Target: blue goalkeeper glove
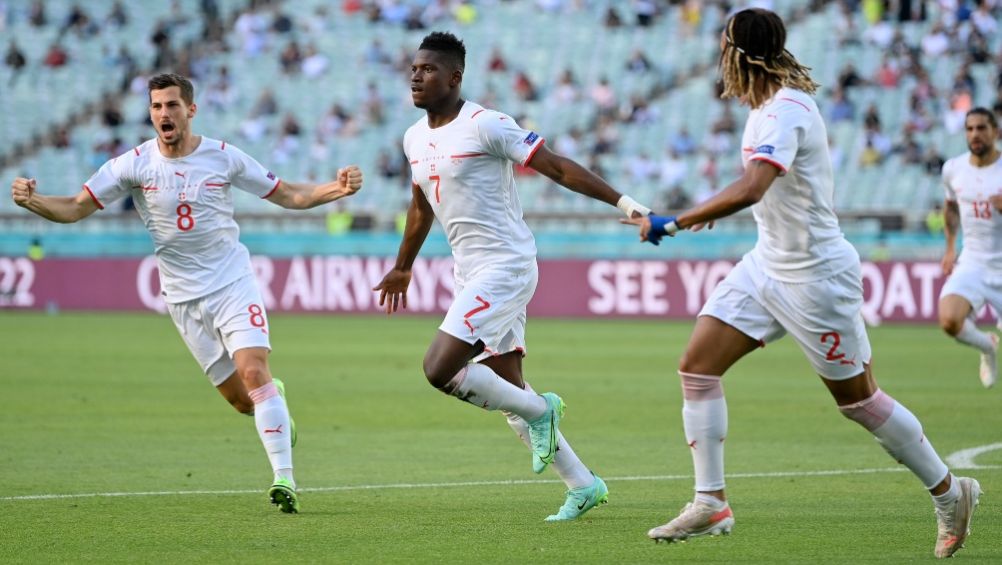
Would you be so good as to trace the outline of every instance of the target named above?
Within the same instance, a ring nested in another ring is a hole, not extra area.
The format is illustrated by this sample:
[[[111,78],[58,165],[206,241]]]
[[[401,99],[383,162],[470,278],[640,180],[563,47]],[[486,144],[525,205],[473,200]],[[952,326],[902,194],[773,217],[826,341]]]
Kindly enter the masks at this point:
[[[679,230],[675,216],[660,216],[652,214],[648,216],[652,227],[648,232],[646,240],[655,245],[659,245],[663,236],[674,236]]]

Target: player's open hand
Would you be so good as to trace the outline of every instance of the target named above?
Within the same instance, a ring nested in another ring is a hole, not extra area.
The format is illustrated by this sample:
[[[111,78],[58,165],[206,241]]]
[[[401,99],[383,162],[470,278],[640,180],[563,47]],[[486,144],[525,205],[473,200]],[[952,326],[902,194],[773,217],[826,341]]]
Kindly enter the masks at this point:
[[[14,179],[11,185],[12,197],[13,201],[19,206],[26,208],[31,201],[35,193],[36,187],[36,180],[18,177]]]
[[[406,310],[407,304],[407,291],[411,277],[411,272],[398,269],[394,269],[385,275],[381,282],[372,289],[379,292],[379,305],[384,308],[388,316],[396,311],[401,307]]]
[[[704,227],[709,230],[713,230],[716,221],[710,220],[712,221],[692,225],[688,230],[692,232],[697,232],[703,229]]]
[[[363,182],[363,175],[361,169],[355,165],[352,165],[339,169],[337,174],[338,182],[344,190],[345,196],[354,194],[361,189]]]
[[[638,217],[634,216],[629,218],[623,218],[619,219],[620,224],[639,226],[640,241],[646,241],[651,228],[651,223],[648,216]]]

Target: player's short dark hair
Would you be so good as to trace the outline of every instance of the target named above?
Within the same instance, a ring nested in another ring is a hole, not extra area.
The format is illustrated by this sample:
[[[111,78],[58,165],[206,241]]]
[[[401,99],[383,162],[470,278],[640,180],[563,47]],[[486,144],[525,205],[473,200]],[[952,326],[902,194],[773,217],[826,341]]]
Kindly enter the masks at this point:
[[[178,74],[172,73],[164,73],[153,76],[148,82],[148,90],[150,94],[154,90],[161,90],[173,86],[179,87],[182,99],[186,104],[192,104],[194,100],[194,88],[191,82],[186,78]]]
[[[998,129],[998,125],[996,117],[992,111],[984,107],[975,107],[967,112],[965,116],[965,123],[967,118],[973,115],[981,115],[985,116],[987,120],[993,129]]]
[[[456,69],[462,71],[465,67],[465,60],[466,50],[464,42],[451,33],[447,32],[433,32],[425,37],[419,47],[419,50],[426,50],[435,51],[444,54],[452,62]]]

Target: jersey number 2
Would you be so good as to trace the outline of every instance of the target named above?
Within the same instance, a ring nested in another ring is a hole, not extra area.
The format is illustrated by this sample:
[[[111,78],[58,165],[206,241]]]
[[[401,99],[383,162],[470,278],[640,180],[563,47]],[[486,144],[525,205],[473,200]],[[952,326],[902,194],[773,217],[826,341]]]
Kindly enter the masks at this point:
[[[176,221],[178,229],[182,231],[189,231],[195,227],[195,220],[192,214],[192,207],[186,203],[181,203],[176,210],[178,216]]]

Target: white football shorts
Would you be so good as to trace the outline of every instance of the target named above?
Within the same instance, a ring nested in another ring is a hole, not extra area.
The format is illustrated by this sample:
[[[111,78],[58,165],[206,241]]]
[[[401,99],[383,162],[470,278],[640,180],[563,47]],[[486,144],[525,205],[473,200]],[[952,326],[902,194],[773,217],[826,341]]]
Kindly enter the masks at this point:
[[[871,349],[862,316],[863,288],[859,264],[827,279],[805,283],[791,283],[775,280],[766,275],[750,253],[744,257],[715,289],[698,315],[715,317],[765,345],[789,333],[807,356],[816,373],[831,380],[844,380],[862,373],[871,358]]]
[[[248,275],[202,298],[175,304],[167,304],[168,310],[184,342],[214,386],[219,386],[235,372],[235,366],[232,359],[234,352],[244,348],[262,347],[270,350],[267,317],[255,277]]]
[[[485,350],[472,360],[476,361],[514,351],[525,351],[526,308],[535,291],[538,280],[538,267],[534,261],[530,266],[513,269],[497,268],[487,269],[475,275],[469,280],[462,280],[461,276],[456,276],[454,300],[439,329],[472,345],[481,340],[485,345]]]
[[[977,317],[986,302],[992,306],[997,313],[1002,313],[1002,277],[995,275],[982,265],[972,261],[968,263],[958,262],[942,288],[940,295],[941,300],[948,295],[958,295],[971,304],[972,308],[971,316]]]

